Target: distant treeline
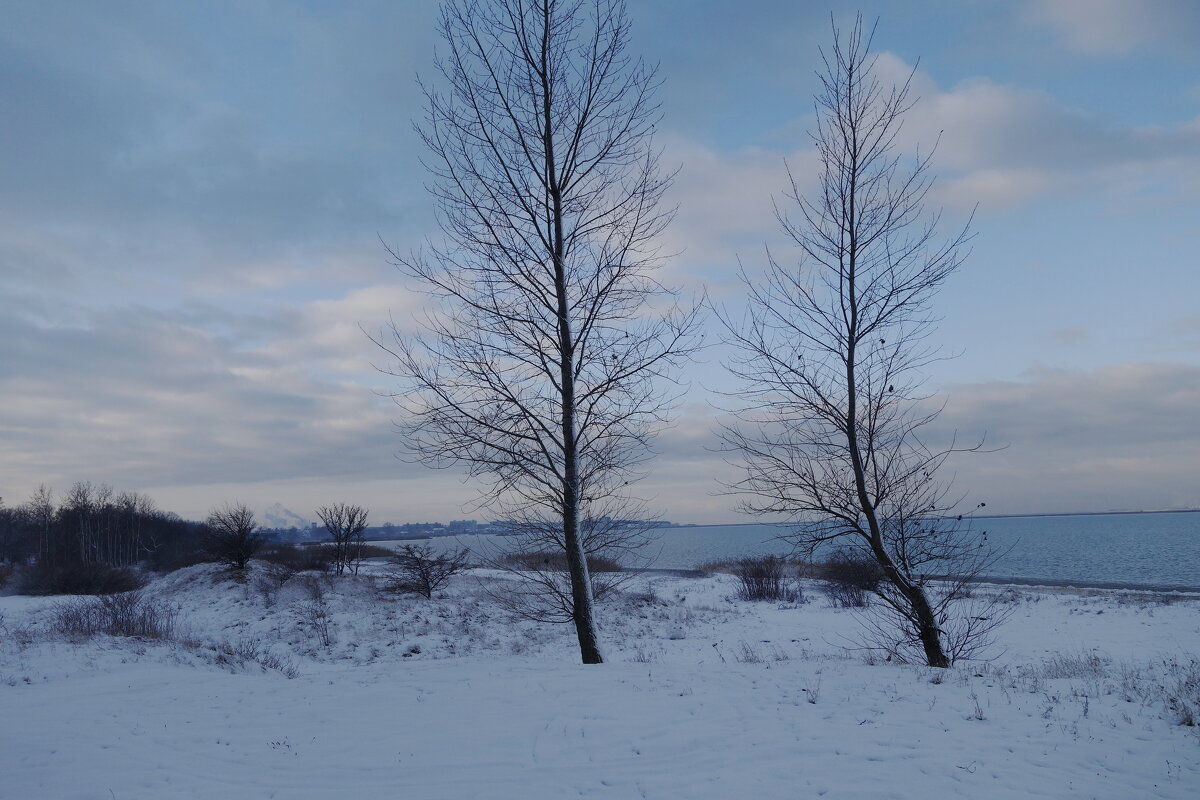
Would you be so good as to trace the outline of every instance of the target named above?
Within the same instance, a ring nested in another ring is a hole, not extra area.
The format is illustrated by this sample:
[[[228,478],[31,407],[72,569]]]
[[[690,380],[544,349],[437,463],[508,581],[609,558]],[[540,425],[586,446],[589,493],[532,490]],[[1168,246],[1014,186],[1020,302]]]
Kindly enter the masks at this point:
[[[13,507],[0,504],[0,564],[25,566],[25,588],[53,593],[75,590],[112,571],[141,564],[152,570],[168,570],[198,561],[207,529],[203,523],[184,520],[174,513],[159,510],[150,498],[135,492],[118,492],[107,486],[83,482],[74,484],[66,493],[57,498],[52,490],[42,485],[25,503]]]

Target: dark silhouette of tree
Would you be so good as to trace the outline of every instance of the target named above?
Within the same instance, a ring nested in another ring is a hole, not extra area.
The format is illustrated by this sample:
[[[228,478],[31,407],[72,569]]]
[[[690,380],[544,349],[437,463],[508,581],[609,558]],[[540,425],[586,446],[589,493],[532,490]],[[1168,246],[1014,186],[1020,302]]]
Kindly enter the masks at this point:
[[[205,548],[209,555],[232,569],[242,570],[264,543],[264,538],[258,531],[253,512],[241,503],[226,505],[211,512],[206,521],[207,530],[205,538]]]
[[[141,563],[152,569],[170,569],[204,560],[200,551],[203,525],[158,510],[148,497],[132,492],[117,492],[106,486],[77,481],[57,503],[53,492],[43,484],[26,503],[14,509],[0,509],[0,527],[8,526],[7,536],[0,529],[0,560],[7,557],[23,565],[19,577],[23,591],[46,594],[124,591],[141,580],[128,568]]]
[[[363,534],[367,524],[368,511],[360,506],[339,503],[318,508],[316,512],[333,541],[335,571],[339,575],[349,571],[357,575],[360,562],[363,543]]]
[[[429,598],[437,591],[446,585],[451,577],[468,569],[469,552],[464,549],[437,554],[430,545],[402,545],[390,560],[386,570],[387,590],[413,592]]]

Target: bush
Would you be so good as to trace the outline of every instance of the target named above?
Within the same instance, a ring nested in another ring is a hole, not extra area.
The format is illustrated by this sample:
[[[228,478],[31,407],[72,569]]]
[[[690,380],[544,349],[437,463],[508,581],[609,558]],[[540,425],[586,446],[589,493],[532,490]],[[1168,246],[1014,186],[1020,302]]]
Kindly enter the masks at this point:
[[[836,608],[865,607],[869,604],[869,596],[876,591],[884,577],[882,569],[873,557],[856,551],[844,550],[835,554],[821,566],[819,574],[823,582],[823,588],[832,606]]]
[[[1177,724],[1189,727],[1200,725],[1200,662],[1193,657],[1183,664],[1172,664],[1172,674],[1165,691],[1167,708],[1171,711]]]
[[[290,680],[299,675],[299,670],[289,657],[276,655],[254,640],[244,639],[236,642],[224,641],[205,641],[186,638],[180,641],[181,646],[191,651],[200,657],[214,664],[235,669],[245,668],[248,663],[257,664],[263,671],[277,670]]]
[[[468,551],[464,549],[441,555],[435,553],[430,545],[403,545],[393,556],[387,576],[386,590],[418,593],[427,598],[432,598],[433,593],[445,585],[452,576],[467,569]]]
[[[796,602],[802,599],[802,592],[788,577],[787,563],[785,559],[777,556],[765,556],[757,558],[746,558],[734,563],[734,575],[740,580],[737,595],[740,600],[755,601]]]
[[[252,511],[243,504],[228,504],[211,512],[205,523],[207,531],[203,539],[205,551],[214,559],[234,570],[243,570],[249,561],[264,545],[266,540],[259,530]]]
[[[132,591],[118,594],[108,594],[93,598],[78,598],[60,603],[54,610],[52,629],[58,634],[75,638],[88,638],[100,634],[116,636],[168,639],[173,635],[176,616],[176,610],[154,604],[142,596],[140,592]]]
[[[145,585],[145,579],[133,569],[100,564],[68,563],[54,565],[36,564],[24,571],[21,577],[20,588],[23,593],[37,595],[100,595],[134,591]]]
[[[501,559],[501,563],[509,567],[520,570],[566,572],[568,568],[566,554],[562,552],[540,551],[538,552],[522,552],[505,554]],[[612,572],[622,572],[622,566],[613,559],[594,554],[586,556],[589,573]]]

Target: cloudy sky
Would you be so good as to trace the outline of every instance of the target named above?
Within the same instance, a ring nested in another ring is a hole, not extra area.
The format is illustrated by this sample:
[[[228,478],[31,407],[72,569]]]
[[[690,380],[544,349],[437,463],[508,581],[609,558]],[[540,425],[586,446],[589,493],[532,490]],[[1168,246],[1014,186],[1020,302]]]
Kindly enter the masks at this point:
[[[362,332],[407,319],[420,302],[388,263],[380,238],[403,251],[435,233],[411,121],[423,111],[414,76],[433,73],[433,0],[318,2],[27,2],[0,0],[0,360],[0,497],[18,503],[42,482],[60,490],[81,479],[148,492],[162,506],[194,518],[227,499],[262,509],[278,501],[310,519],[313,506],[341,499],[368,505],[376,522],[458,518],[475,494],[457,475],[400,462],[383,360]],[[957,487],[999,513],[1200,506],[1200,4],[1186,0],[958,0],[832,4],[834,17],[878,16],[879,69],[899,77],[915,66],[919,103],[905,124],[906,145],[931,144],[938,136],[936,204],[955,222],[977,205],[972,256],[939,297],[939,342],[960,356],[931,369],[931,386],[948,400],[937,434],[981,435],[1006,449],[957,461]],[[657,140],[680,173],[670,197],[680,210],[668,238],[670,281],[736,308],[742,293],[733,277],[738,260],[760,269],[765,244],[787,259],[770,208],[785,186],[784,159],[803,179],[813,162],[808,138],[819,46],[829,41],[829,6],[785,0],[633,0],[636,50],[661,66],[663,115]],[[685,376],[692,383],[675,427],[663,435],[642,492],[666,517],[680,521],[736,520],[714,477],[729,473],[713,447],[711,387],[720,385],[719,356],[711,352]]]

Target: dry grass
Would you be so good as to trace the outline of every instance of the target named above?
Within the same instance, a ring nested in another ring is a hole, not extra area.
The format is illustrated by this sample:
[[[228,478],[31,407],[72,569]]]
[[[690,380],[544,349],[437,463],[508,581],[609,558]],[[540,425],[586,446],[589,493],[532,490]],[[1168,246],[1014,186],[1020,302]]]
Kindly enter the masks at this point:
[[[506,554],[500,559],[501,563],[508,567],[519,570],[557,572],[567,572],[567,563],[565,554],[560,552],[540,551],[542,552],[523,552]],[[603,556],[590,554],[587,558],[588,568],[591,573],[610,572],[622,572],[622,566],[614,560]]]
[[[371,544],[363,544],[358,549],[358,554],[361,559],[382,558],[389,558],[393,556],[396,551],[390,548]]]
[[[175,609],[160,602],[153,602],[142,596],[139,591],[84,598],[76,598],[59,603],[54,609],[51,628],[56,634],[75,639],[87,639],[97,635],[103,635],[157,639],[171,639],[174,633],[177,614]]]

